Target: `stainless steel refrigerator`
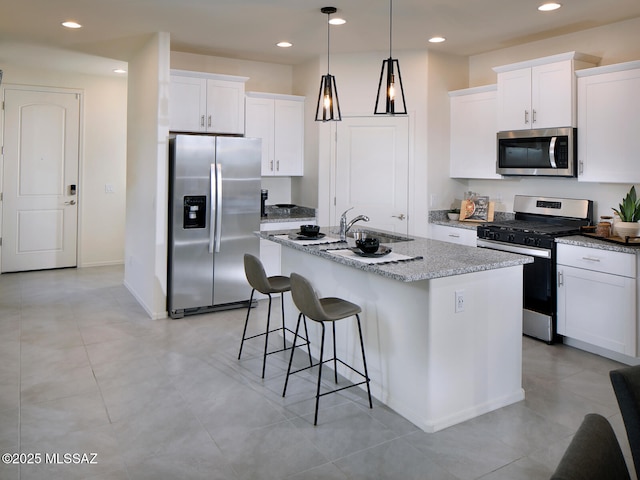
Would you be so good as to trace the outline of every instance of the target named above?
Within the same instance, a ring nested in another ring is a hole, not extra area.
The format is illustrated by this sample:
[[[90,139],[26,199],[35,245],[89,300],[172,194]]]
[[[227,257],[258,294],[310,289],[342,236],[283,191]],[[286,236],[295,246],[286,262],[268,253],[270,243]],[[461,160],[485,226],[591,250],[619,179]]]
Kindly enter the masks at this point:
[[[261,140],[256,138],[191,135],[176,135],[169,139],[169,232],[167,309],[171,318],[180,318],[186,315],[247,305],[251,291],[244,274],[243,257],[245,253],[259,254],[259,239],[252,233],[260,229],[261,187]]]

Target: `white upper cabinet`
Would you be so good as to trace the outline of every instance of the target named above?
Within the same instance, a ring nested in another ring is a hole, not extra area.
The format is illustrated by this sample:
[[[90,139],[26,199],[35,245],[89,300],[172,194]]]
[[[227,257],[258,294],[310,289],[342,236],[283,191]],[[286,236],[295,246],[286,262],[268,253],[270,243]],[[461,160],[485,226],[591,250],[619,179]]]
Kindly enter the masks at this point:
[[[262,176],[303,176],[304,158],[304,97],[287,95],[248,92],[246,96],[246,136],[262,138]]]
[[[574,73],[576,69],[594,66],[600,59],[574,52],[567,53],[493,68],[497,73],[497,95],[498,131],[551,128],[576,126],[576,82]]]
[[[497,126],[496,85],[485,86],[449,92],[450,102],[450,178],[456,178],[498,179],[502,177],[496,173],[496,140]]]
[[[632,184],[640,182],[640,166],[638,154],[638,136],[640,129],[640,61],[636,61],[584,70],[578,73],[578,179],[582,181]]]
[[[240,77],[176,70],[171,70],[170,82],[169,108],[170,114],[170,130],[178,132],[199,132],[229,134],[244,134],[244,88],[248,77]]]

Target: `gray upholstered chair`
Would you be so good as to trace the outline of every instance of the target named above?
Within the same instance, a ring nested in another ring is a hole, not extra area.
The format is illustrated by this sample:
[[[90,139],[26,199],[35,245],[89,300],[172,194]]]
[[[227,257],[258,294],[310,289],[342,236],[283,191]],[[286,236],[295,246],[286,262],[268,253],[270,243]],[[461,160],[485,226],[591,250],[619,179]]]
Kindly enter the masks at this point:
[[[614,370],[610,372],[610,378],[619,406],[625,426],[635,468],[636,472],[640,475],[640,366],[631,366]]]
[[[366,359],[360,319],[361,308],[357,305],[342,299],[333,297],[319,298],[310,282],[304,277],[295,273],[291,273],[291,292],[294,303],[300,312],[295,331],[297,336],[301,320],[308,318],[321,324],[320,358],[317,364],[291,371],[295,350],[292,350],[283,391],[283,398],[285,395],[290,375],[313,367],[318,365],[318,372],[314,424],[317,426],[319,399],[322,396],[366,383],[369,405],[372,409],[372,403]],[[355,315],[357,323],[363,363],[364,372],[361,372],[336,357],[336,345],[335,322]],[[363,381],[325,392],[321,393],[322,365],[327,362],[333,362],[334,370],[334,381],[338,382],[337,365],[338,361],[365,379]],[[331,323],[333,335],[333,358],[324,360],[325,326],[326,322]]]
[[[582,423],[564,454],[560,462],[550,480],[629,480],[630,476],[619,443],[609,422],[606,418],[598,414],[592,413],[586,415]]]
[[[300,345],[295,345],[298,335],[296,330],[292,346],[287,348],[286,339],[286,332],[295,333],[286,327],[284,309],[284,293],[291,290],[291,285],[289,277],[283,276],[267,276],[262,263],[258,258],[250,254],[244,254],[244,263],[245,275],[249,284],[252,288],[240,347],[238,357],[240,360],[245,340],[265,336],[263,357],[262,378],[264,378],[266,365],[266,359],[268,355],[286,350],[295,346],[302,346],[307,345],[309,352],[310,364],[311,362],[311,354],[307,333],[306,337],[300,337],[306,342]],[[261,333],[247,337],[247,328],[250,314],[253,304],[253,297],[256,290],[269,298],[266,330]],[[270,329],[272,294],[281,293],[282,322],[282,326],[275,329]],[[283,340],[284,344],[282,349],[272,351],[268,352],[268,346],[269,334],[279,331],[282,330]],[[305,332],[307,327],[305,322]]]

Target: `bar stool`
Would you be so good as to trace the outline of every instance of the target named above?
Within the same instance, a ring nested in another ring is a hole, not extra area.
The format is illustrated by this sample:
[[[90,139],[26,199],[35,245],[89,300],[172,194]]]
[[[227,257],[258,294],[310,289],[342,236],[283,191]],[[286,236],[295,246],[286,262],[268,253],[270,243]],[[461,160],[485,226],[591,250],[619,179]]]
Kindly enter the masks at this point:
[[[310,364],[312,364],[309,337],[306,332],[306,338],[299,335],[296,329],[293,343],[291,347],[287,347],[286,342],[286,332],[295,333],[285,325],[284,306],[284,293],[291,290],[291,286],[289,277],[283,276],[267,276],[262,263],[258,258],[250,254],[244,254],[244,260],[245,276],[252,289],[249,302],[238,358],[240,360],[244,343],[247,340],[263,336],[265,337],[262,372],[262,379],[265,375],[266,359],[267,355],[284,351],[290,348],[307,345],[308,349]],[[261,293],[268,296],[269,300],[266,330],[261,333],[247,337],[246,334],[250,313],[252,306],[254,293],[256,290]],[[282,327],[270,330],[270,325],[272,294],[281,293]],[[284,348],[268,352],[268,342],[269,334],[282,330]],[[295,344],[298,336],[306,342],[299,345]],[[304,327],[307,332],[307,326],[305,322]]]
[[[317,364],[318,372],[314,425],[317,425],[319,397],[359,385],[366,384],[370,409],[372,406],[370,387],[370,379],[368,375],[360,318],[361,308],[357,305],[342,299],[333,297],[319,298],[309,281],[304,277],[293,272],[290,277],[292,298],[300,313],[297,321],[295,333],[297,335],[301,319],[305,319],[305,329],[307,317],[317,322],[322,326],[320,353],[320,358]],[[364,374],[336,357],[336,347],[335,322],[352,316],[356,316],[364,369]],[[322,369],[323,362],[334,362],[334,381],[338,384],[337,371],[337,363],[339,362],[364,378],[363,381],[326,392],[320,393]],[[333,335],[333,358],[324,360],[325,322],[331,322]],[[292,349],[283,392],[283,398],[285,395],[290,374],[296,373],[313,367],[314,365],[291,371],[295,349]]]

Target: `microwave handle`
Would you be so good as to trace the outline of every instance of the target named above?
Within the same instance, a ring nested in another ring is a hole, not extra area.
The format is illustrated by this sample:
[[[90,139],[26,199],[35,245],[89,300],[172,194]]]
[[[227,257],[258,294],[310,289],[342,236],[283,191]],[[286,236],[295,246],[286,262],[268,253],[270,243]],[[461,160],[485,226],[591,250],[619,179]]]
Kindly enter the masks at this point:
[[[557,167],[555,155],[555,146],[557,138],[556,136],[552,137],[551,138],[549,146],[549,157],[550,163],[552,168],[556,169]]]

